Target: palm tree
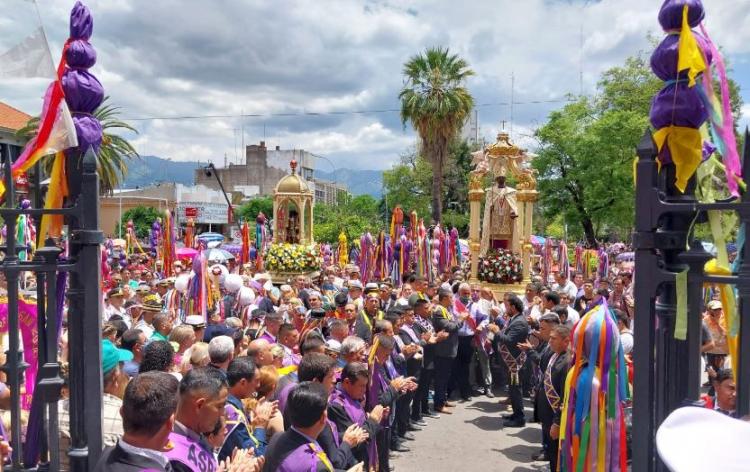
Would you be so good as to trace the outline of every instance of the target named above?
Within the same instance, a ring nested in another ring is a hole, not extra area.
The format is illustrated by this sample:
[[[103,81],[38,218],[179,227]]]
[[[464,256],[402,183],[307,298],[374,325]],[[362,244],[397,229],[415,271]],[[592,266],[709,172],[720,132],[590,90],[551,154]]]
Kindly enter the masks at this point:
[[[110,96],[106,96],[99,107],[93,113],[94,117],[98,119],[103,129],[103,136],[97,159],[97,171],[100,181],[100,189],[103,194],[112,194],[113,190],[118,187],[127,174],[128,166],[127,160],[140,157],[134,147],[125,139],[115,134],[111,134],[111,130],[123,130],[138,133],[136,129],[127,123],[119,119],[120,108],[106,103]],[[16,132],[17,137],[27,140],[31,139],[37,132],[40,117],[32,117],[25,126]],[[44,162],[46,172],[50,172],[53,159],[46,155]]]
[[[399,95],[401,102],[401,116],[403,125],[409,120],[421,139],[421,151],[426,159],[432,164],[433,175],[432,188],[432,218],[436,224],[441,221],[443,172],[450,144],[457,134],[472,110],[474,103],[473,98],[464,84],[466,79],[474,74],[466,61],[455,54],[450,54],[448,48],[428,48],[425,52],[412,57],[404,66],[405,84]]]

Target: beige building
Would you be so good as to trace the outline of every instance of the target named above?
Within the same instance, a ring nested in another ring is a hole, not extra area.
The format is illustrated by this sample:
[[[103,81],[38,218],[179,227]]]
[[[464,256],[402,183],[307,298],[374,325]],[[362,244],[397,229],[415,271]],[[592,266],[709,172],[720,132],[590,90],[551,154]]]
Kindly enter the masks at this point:
[[[319,179],[314,179],[314,203],[323,203],[327,205],[336,205],[349,195],[347,187],[339,183],[327,181]]]
[[[161,211],[168,209],[175,212],[177,226],[185,226],[189,217],[194,219],[197,233],[209,231],[227,234],[234,233],[231,229],[233,221],[227,204],[222,193],[202,185],[188,186],[172,183],[164,183],[140,189],[130,189],[116,190],[114,195],[100,198],[100,211],[101,227],[106,237],[121,237],[117,232],[117,223],[125,212],[137,206],[153,207]]]

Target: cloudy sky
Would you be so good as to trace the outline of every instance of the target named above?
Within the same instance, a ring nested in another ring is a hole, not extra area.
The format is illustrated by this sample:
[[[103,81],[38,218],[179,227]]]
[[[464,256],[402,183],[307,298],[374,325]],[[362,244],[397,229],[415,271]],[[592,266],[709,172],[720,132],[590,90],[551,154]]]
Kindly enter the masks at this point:
[[[566,94],[593,93],[600,72],[649,47],[647,35],[660,33],[656,17],[661,0],[558,1],[554,0],[339,0],[213,0],[89,0],[95,23],[92,41],[98,52],[98,62],[94,70],[113,101],[141,132],[132,139],[140,153],[175,159],[223,162],[225,153],[230,161],[241,158],[242,129],[246,145],[264,139],[269,147],[302,148],[329,158],[338,168],[385,169],[416,141],[412,131],[400,123],[397,96],[402,84],[401,67],[411,56],[429,46],[445,46],[465,57],[477,74],[467,83],[476,100],[481,135],[491,140],[503,122],[511,122],[511,74],[514,78],[513,135],[522,145],[533,146],[530,135],[551,110],[563,106]],[[716,42],[724,48],[746,100],[750,104],[750,0],[707,0],[707,27]],[[67,17],[72,0],[37,0],[55,61],[67,36]],[[39,113],[40,100],[23,87],[2,87],[0,98],[33,114]],[[8,28],[0,28],[0,45],[12,41]],[[332,170],[327,162],[318,163],[320,170]],[[213,118],[168,119],[209,115]],[[241,113],[261,116],[240,118]]]

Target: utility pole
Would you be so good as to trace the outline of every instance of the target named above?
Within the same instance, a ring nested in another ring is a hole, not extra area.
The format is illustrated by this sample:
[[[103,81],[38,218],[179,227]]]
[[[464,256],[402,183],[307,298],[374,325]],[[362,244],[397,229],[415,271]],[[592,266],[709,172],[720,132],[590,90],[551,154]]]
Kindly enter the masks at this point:
[[[512,140],[513,136],[513,130],[514,108],[514,84],[515,80],[514,76],[514,72],[512,72],[511,75],[511,90],[510,113],[510,137]]]

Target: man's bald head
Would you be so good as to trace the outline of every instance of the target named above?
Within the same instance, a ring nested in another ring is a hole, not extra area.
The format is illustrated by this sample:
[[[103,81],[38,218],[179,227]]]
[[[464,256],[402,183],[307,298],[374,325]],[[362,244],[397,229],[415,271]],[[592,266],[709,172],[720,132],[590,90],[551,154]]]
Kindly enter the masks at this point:
[[[273,364],[273,356],[271,352],[272,345],[265,339],[255,339],[248,345],[247,355],[251,357],[259,368]]]

